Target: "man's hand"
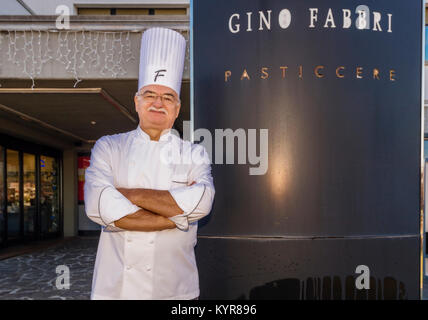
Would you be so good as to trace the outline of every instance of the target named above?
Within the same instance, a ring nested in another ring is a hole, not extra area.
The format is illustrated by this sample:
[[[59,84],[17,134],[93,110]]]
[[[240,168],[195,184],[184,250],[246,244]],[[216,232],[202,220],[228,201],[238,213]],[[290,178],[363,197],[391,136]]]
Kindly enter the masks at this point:
[[[125,189],[119,188],[118,191],[120,192],[129,200],[135,205],[139,207],[160,215],[164,217],[169,218],[183,213],[182,209],[178,206],[174,199],[168,190],[157,190],[137,188],[138,189]]]

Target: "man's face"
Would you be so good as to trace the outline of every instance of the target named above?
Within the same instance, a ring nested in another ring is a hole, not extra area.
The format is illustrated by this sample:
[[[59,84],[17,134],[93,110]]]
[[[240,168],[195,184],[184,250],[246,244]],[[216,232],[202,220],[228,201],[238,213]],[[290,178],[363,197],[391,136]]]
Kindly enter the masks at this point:
[[[150,129],[163,130],[172,128],[175,120],[178,116],[180,109],[180,103],[179,98],[175,91],[168,87],[160,85],[149,85],[141,88],[134,98],[135,105],[140,121],[140,126],[144,129]]]

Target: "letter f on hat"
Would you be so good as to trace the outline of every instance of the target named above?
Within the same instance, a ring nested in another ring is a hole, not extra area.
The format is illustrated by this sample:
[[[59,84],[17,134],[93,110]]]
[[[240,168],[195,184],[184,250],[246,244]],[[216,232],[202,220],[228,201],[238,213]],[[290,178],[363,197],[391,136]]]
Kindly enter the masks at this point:
[[[160,72],[164,72],[168,71],[165,69],[161,69],[163,70],[159,70],[155,71],[155,75],[154,82],[156,82],[158,77],[162,77],[166,75],[162,74],[160,74]]]

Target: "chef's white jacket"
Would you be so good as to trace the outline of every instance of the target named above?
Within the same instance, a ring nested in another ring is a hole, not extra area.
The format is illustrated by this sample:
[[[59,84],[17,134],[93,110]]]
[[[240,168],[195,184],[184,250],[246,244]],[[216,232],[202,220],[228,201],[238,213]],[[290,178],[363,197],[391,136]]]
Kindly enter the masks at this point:
[[[84,193],[86,214],[89,218],[102,226],[94,270],[91,299],[192,299],[199,296],[199,280],[194,251],[197,239],[197,221],[205,216],[210,212],[215,193],[209,157],[203,147],[183,140],[169,132],[162,135],[158,141],[153,141],[139,126],[135,131],[102,137],[97,141],[92,150],[90,166],[86,169]],[[120,187],[125,188],[140,188],[162,190],[168,190],[184,213],[170,218],[178,228],[154,232],[127,231],[114,226],[115,221],[140,209],[115,189]],[[194,180],[195,184],[189,186]]]

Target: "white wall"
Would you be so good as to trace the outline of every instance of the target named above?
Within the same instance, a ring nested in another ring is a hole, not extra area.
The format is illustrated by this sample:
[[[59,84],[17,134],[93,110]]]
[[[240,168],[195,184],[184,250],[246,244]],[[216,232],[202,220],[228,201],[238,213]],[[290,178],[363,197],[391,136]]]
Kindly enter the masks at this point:
[[[78,229],[78,221],[77,198],[77,155],[74,149],[69,149],[63,152],[63,177],[64,181],[63,186],[63,192],[64,196],[63,201],[63,206],[64,210],[63,215],[64,237],[76,236]]]
[[[0,79],[55,79],[118,79],[134,80],[138,79],[139,62],[141,39],[141,32],[131,32],[132,25],[126,26],[127,30],[116,30],[123,33],[114,33],[101,31],[83,32],[84,24],[72,24],[73,31],[64,31],[56,32],[43,30],[39,32],[36,28],[22,32],[21,31],[4,33],[0,35]],[[190,79],[190,48],[188,31],[182,34],[186,39],[187,44],[183,79]],[[163,22],[162,26],[174,29],[188,29],[188,23]],[[150,22],[144,23],[138,23],[134,25],[141,28],[151,26],[158,26],[158,24]],[[91,24],[87,23],[85,27],[90,28]],[[103,47],[109,49],[103,51]],[[106,24],[106,29],[110,26]]]
[[[0,10],[0,15],[30,15],[30,13],[20,4],[15,0],[3,0],[1,1]]]

